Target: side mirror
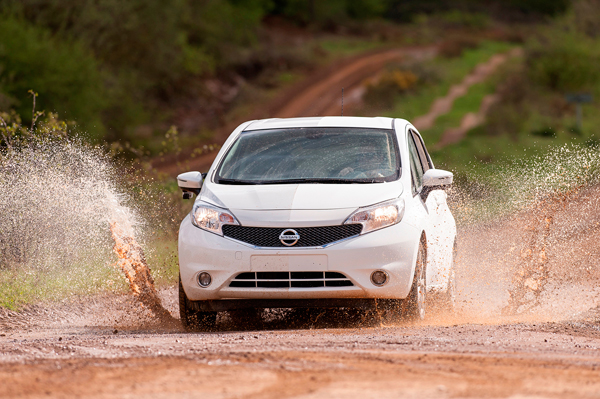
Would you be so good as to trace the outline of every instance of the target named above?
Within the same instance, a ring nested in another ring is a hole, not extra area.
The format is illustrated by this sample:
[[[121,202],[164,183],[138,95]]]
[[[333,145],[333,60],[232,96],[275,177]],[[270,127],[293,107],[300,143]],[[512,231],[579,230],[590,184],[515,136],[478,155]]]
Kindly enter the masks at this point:
[[[441,189],[445,189],[450,188],[453,182],[453,173],[451,172],[439,169],[429,169],[424,173],[423,178],[423,188],[421,192],[421,198],[425,201],[430,192],[436,190]]]
[[[203,182],[204,178],[206,177],[206,173],[202,173],[196,171],[183,173],[177,176],[177,182],[179,187],[183,193],[183,199],[191,199],[195,193],[195,195],[199,195]]]

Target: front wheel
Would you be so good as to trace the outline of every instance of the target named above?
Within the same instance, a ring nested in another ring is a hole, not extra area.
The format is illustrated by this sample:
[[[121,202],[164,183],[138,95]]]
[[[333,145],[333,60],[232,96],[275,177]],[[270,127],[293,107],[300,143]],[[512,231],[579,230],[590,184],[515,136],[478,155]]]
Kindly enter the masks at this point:
[[[422,239],[419,245],[413,281],[409,295],[402,303],[403,313],[405,317],[411,320],[418,321],[424,320],[426,315],[426,298],[427,294],[426,285],[426,245]]]
[[[445,305],[445,309],[448,314],[455,314],[456,298],[456,289],[455,266],[455,261],[457,257],[457,246],[456,239],[453,246],[451,268],[448,283],[448,288],[445,294],[445,299],[444,303]]]
[[[452,315],[455,313],[456,295],[455,263],[456,255],[456,242],[453,249],[451,267],[449,272],[447,288],[446,292],[435,293],[433,303],[435,310],[436,314],[438,313],[441,315]]]
[[[213,329],[216,325],[217,312],[203,312],[196,310],[190,300],[188,299],[182,286],[181,277],[179,277],[179,306],[181,323],[186,330],[191,331],[205,331]]]

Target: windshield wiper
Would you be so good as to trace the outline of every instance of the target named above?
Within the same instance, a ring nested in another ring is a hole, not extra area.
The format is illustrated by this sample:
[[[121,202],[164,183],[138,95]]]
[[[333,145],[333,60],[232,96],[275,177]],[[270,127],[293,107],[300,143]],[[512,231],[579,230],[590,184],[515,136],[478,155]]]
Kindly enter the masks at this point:
[[[234,179],[230,179],[218,178],[216,182],[219,184],[240,185],[251,185],[260,184],[260,183],[253,181],[240,180]]]
[[[261,184],[312,184],[356,184],[375,183],[379,181],[372,179],[351,179],[329,178],[303,178],[301,179],[290,179],[272,180],[262,181]]]
[[[219,184],[246,185],[263,185],[286,184],[359,184],[382,183],[383,181],[375,179],[350,179],[328,178],[311,178],[291,179],[269,180],[254,181],[250,180],[221,179],[217,180]]]

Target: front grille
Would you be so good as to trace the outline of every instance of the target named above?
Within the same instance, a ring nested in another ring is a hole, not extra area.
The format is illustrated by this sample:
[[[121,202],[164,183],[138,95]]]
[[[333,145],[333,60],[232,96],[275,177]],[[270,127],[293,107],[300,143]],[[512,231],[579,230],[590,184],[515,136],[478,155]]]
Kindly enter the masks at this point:
[[[362,230],[362,225],[358,224],[349,224],[347,225],[342,225],[315,227],[299,228],[292,228],[297,232],[300,237],[297,243],[291,247],[319,247],[347,238],[359,235]],[[279,237],[282,232],[289,229],[279,228],[257,227],[252,227],[233,225],[223,225],[223,235],[258,247],[288,247],[280,241]]]
[[[304,288],[327,287],[344,287],[353,286],[353,284],[344,274],[336,272],[312,272],[245,272],[236,276],[229,286],[239,288]]]

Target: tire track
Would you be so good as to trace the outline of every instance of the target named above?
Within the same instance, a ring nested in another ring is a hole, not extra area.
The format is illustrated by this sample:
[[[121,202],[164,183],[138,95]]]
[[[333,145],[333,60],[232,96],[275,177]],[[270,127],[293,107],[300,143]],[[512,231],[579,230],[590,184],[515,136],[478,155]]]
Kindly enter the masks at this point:
[[[522,56],[523,52],[522,48],[514,48],[508,52],[494,55],[486,62],[478,65],[471,74],[465,77],[461,83],[451,87],[447,95],[436,100],[427,114],[415,119],[414,124],[418,129],[422,131],[433,127],[437,118],[451,111],[455,100],[468,94],[469,88],[488,79],[502,65],[510,59]],[[496,94],[491,94],[484,97],[481,102],[479,109],[476,113],[472,112],[465,114],[462,119],[459,127],[449,129],[444,132],[439,142],[434,145],[437,150],[447,145],[456,143],[463,139],[468,131],[480,125],[484,122],[488,112],[493,104],[497,102],[499,98]]]

